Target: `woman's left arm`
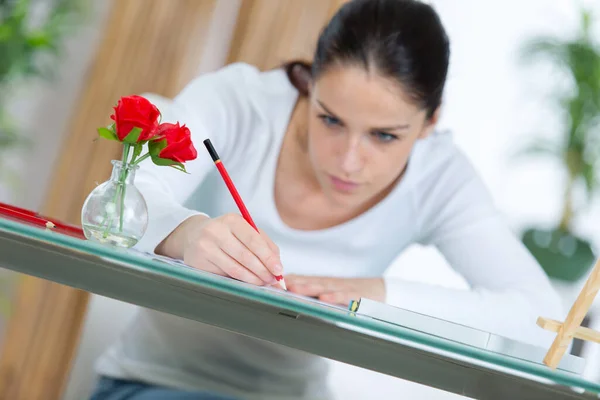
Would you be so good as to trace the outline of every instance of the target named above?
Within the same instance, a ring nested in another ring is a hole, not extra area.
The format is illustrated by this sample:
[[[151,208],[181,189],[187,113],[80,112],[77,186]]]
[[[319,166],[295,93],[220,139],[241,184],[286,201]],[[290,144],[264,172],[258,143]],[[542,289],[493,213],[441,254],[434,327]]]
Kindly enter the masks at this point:
[[[561,301],[541,267],[507,225],[500,212],[496,209],[485,185],[462,153],[458,152],[440,174],[438,182],[431,186],[431,190],[423,192],[418,206],[426,210],[421,221],[421,243],[435,246],[447,260],[451,267],[463,276],[470,286],[470,290],[453,290],[430,285],[413,283],[391,278],[385,280],[388,303],[404,308],[471,326],[487,331],[539,344],[541,339],[551,341],[552,336],[535,325],[539,316],[560,319],[564,318]]]

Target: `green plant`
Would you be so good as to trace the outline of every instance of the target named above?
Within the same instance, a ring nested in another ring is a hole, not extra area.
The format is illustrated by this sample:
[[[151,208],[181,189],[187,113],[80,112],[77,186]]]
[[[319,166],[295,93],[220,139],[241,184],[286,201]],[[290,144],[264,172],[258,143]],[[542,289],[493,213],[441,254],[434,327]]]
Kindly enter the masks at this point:
[[[600,160],[600,46],[592,36],[593,16],[589,10],[582,10],[579,30],[573,38],[562,40],[551,37],[541,37],[528,41],[522,48],[522,60],[526,62],[541,60],[549,61],[562,72],[569,82],[568,89],[559,91],[553,99],[562,111],[564,123],[564,133],[558,141],[537,138],[525,149],[525,153],[531,155],[546,155],[558,160],[566,172],[567,180],[564,190],[561,217],[556,228],[550,229],[529,228],[523,235],[523,242],[552,277],[567,280],[578,280],[590,267],[594,259],[594,254],[588,241],[577,236],[573,231],[572,221],[580,210],[589,205],[600,184],[599,174]],[[582,204],[575,204],[575,191],[579,188],[584,188],[586,195]]]
[[[10,169],[5,165],[1,165],[1,153],[9,149],[27,144],[24,136],[8,113],[7,104],[12,98],[16,87],[31,78],[39,77],[48,79],[54,76],[56,62],[61,53],[61,46],[66,36],[77,25],[87,9],[87,2],[80,0],[0,0],[0,182],[8,178]]]

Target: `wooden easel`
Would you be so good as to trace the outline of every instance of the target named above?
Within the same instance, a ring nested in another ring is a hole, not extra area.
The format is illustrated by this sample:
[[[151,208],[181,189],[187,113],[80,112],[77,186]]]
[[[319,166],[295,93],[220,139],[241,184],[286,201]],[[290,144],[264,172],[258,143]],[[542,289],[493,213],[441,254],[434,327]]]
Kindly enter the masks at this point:
[[[537,325],[544,329],[558,333],[543,361],[546,365],[554,369],[558,366],[569,345],[573,338],[600,343],[600,332],[580,326],[595,298],[600,288],[600,259],[598,259],[584,286],[572,306],[564,322],[563,323],[542,317],[538,317]]]

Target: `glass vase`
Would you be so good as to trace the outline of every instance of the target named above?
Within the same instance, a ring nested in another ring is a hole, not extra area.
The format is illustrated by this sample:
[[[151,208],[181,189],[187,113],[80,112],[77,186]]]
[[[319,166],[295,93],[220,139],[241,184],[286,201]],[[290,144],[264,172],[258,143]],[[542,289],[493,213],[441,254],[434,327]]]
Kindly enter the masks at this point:
[[[101,243],[127,248],[134,246],[142,237],[147,227],[148,221],[148,212],[146,202],[134,183],[135,173],[139,166],[130,164],[124,164],[119,160],[112,160],[113,170],[109,180],[97,186],[88,196],[83,205],[81,216],[83,230],[87,239]]]

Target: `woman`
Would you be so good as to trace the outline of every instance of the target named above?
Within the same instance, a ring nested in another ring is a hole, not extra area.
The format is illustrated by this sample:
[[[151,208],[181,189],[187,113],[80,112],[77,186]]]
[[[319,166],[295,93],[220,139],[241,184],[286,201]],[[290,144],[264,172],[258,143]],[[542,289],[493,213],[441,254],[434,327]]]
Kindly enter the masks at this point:
[[[322,31],[311,69],[298,62],[284,68],[263,72],[245,64],[235,64],[195,79],[178,95],[167,118],[187,123],[198,146],[208,136],[224,160],[261,233],[257,233],[243,220],[207,154],[186,165],[190,174],[144,165],[136,180],[147,201],[152,221],[138,247],[184,261],[197,268],[258,285],[272,285],[283,270],[289,291],[344,305],[351,299],[365,297],[529,341],[540,340],[535,321],[538,315],[556,316],[561,306],[542,270],[502,221],[479,177],[446,133],[435,133],[449,61],[449,40],[433,8],[415,0],[354,0],[345,4]],[[327,399],[325,363],[318,357],[150,310],[142,310],[123,336],[100,358],[96,369],[103,377],[93,399]],[[381,278],[391,261],[412,243],[436,246],[450,263],[471,284],[471,291],[462,291]]]

